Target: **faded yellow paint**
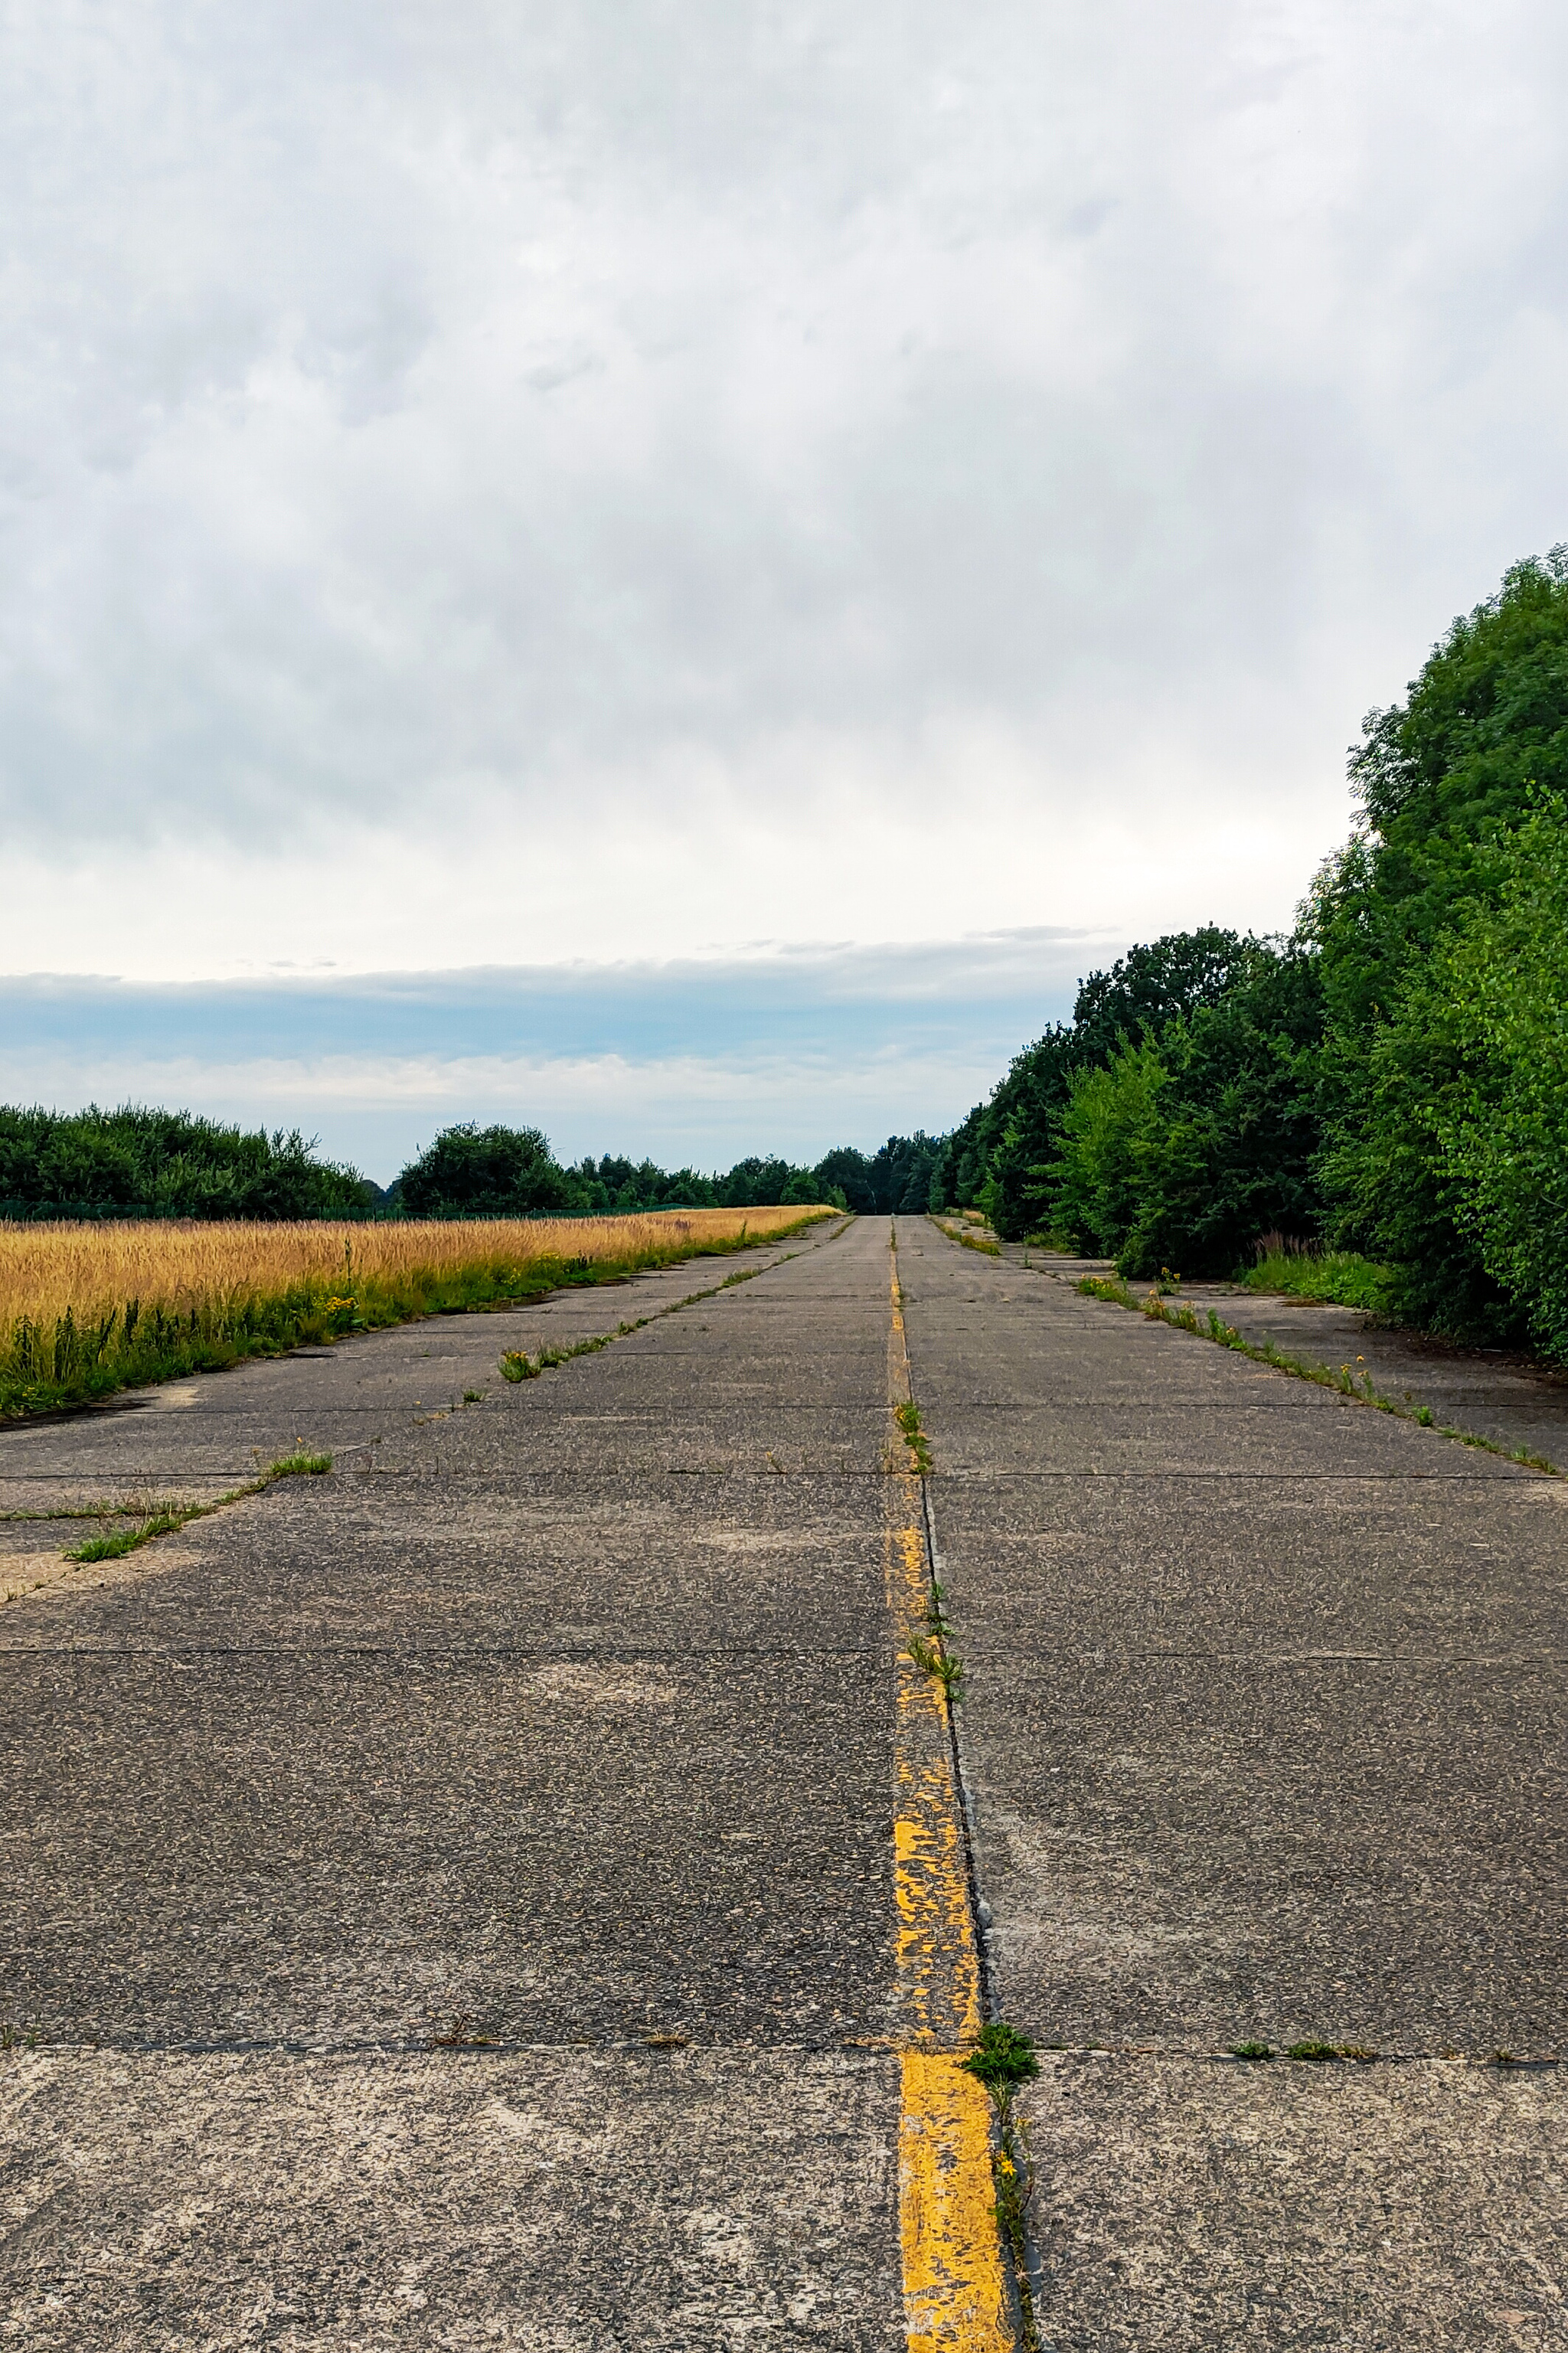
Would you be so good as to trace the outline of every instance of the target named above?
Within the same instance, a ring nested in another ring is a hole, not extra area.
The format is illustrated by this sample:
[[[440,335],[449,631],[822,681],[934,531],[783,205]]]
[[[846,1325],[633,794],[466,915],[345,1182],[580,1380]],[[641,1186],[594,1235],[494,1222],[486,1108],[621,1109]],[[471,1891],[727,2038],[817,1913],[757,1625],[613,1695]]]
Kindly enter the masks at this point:
[[[900,2229],[907,2336],[911,2353],[1007,2353],[1013,2343],[1010,2302],[995,2221],[988,2099],[957,2062],[978,2037],[982,2018],[981,1988],[945,1692],[940,1682],[915,1666],[907,1645],[922,1630],[929,1599],[929,1570],[918,1479],[910,1474],[890,1409],[910,1398],[907,1352],[896,1267],[892,1273],[889,1375],[890,1449],[885,1557],[888,1603],[900,1653],[896,1740],[895,1869],[897,1959],[901,2021]]]
[[[903,2056],[900,2142],[900,2221],[907,2339],[911,2353],[1011,2353],[1014,2338],[1009,2302],[998,2244],[991,2173],[989,2103],[984,2091],[948,2053],[910,2050]]]
[[[978,2036],[981,2021],[978,1965],[974,1952],[963,1854],[953,1814],[952,1780],[929,1768],[911,1768],[900,1761],[900,1813],[895,1821],[899,1974],[907,2032],[913,2042],[938,2048],[970,2047]]]

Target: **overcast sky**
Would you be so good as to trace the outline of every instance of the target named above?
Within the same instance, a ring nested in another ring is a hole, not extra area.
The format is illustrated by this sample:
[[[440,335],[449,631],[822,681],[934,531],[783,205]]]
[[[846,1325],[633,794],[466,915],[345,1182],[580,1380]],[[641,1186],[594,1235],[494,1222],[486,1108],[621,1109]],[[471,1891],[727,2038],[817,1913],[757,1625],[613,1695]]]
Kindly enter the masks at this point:
[[[785,976],[861,949],[940,959],[965,937],[1080,941],[1084,955],[1203,919],[1279,927],[1349,820],[1342,754],[1368,705],[1396,697],[1453,613],[1490,592],[1508,562],[1567,536],[1568,16],[1542,0],[1245,5],[1191,0],[749,6],[732,0],[272,0],[268,7],[16,0],[5,14],[0,476],[5,971],[278,985],[275,1050],[263,1062],[226,1034],[218,988],[206,1063],[182,1060],[145,991],[100,1076],[278,1111],[332,1096],[360,1051],[354,1022],[308,1050],[289,1040],[289,977],[487,971],[503,1063],[509,967],[574,966],[610,1060],[578,1103],[584,1123],[642,1099],[700,1155],[727,1098],[784,1145],[813,1124],[799,1071],[760,1095],[770,971],[784,1032],[799,1009]],[[68,1099],[100,1050],[17,1017],[0,1052],[0,1087]],[[712,967],[671,1056],[638,1058],[634,1005],[666,962]],[[377,1042],[385,1100],[416,1120],[453,1100],[436,1040]],[[943,1009],[900,983],[855,1052],[908,1051]],[[587,1033],[563,1015],[496,1083],[512,1106]],[[739,959],[763,1008],[748,1044],[714,1017]],[[964,1107],[912,1082],[903,1124],[941,1124]],[[1026,1035],[1072,994],[1049,957]]]

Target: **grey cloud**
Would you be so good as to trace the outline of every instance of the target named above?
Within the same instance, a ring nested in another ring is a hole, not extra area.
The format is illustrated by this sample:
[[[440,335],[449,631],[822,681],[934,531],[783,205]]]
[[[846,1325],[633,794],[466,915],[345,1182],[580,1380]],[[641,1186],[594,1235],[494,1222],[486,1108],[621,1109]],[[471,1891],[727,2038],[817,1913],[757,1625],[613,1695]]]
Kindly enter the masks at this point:
[[[908,6],[350,5],[196,11],[132,0],[112,12],[13,11],[7,157],[12,336],[0,369],[5,819],[13,839],[44,845],[198,836],[241,844],[350,821],[387,824],[478,779],[548,818],[566,793],[595,825],[664,795],[672,825],[700,824],[679,776],[705,767],[723,805],[772,791],[792,740],[846,746],[942,724],[1009,733],[1047,768],[1076,768],[1137,820],[1159,800],[1128,748],[1159,739],[1213,779],[1197,827],[1246,805],[1306,732],[1335,754],[1371,691],[1517,554],[1561,536],[1568,455],[1562,396],[1563,25],[1550,8],[1113,5],[1102,10]],[[978,787],[960,754],[926,797]]]

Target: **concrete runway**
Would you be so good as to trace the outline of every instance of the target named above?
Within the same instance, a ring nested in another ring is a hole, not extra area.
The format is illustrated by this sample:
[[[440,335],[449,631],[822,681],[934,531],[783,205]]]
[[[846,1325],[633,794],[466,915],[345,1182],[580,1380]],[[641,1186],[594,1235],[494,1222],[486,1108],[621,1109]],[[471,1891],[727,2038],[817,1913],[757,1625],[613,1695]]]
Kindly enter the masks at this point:
[[[0,1509],[49,1514],[110,1497],[216,1494],[302,1441],[336,1460],[97,1569],[60,1565],[82,1525],[47,1516],[1,1524],[0,1741],[6,1794],[0,1949],[0,2341],[41,2348],[893,2348],[1000,2349],[1013,2327],[987,2209],[983,2102],[952,2064],[979,2019],[979,1958],[941,1694],[903,1651],[925,1590],[924,1504],[889,1409],[913,1386],[936,1458],[928,1493],[968,1675],[960,1719],[994,1995],[1050,2052],[1029,2106],[1042,2177],[1034,2213],[1041,2340],[1053,2347],[1563,2346],[1563,1945],[1562,1617],[1566,1489],[950,1243],[925,1220],[899,1221],[900,1332],[886,1221],[867,1220],[505,1314],[436,1320],[0,1435]],[[514,1388],[497,1359],[647,1317],[641,1330]],[[1229,2046],[1312,2039],[1379,2052],[1376,2061],[1242,2063]]]

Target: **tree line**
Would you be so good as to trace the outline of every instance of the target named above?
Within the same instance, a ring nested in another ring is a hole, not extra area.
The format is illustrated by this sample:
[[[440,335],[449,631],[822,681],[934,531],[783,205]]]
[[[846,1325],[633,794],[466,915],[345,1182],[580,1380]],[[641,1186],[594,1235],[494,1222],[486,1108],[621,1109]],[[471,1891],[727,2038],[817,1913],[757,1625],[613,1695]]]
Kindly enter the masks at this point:
[[[831,1203],[862,1213],[924,1210],[941,1145],[928,1136],[892,1137],[872,1155],[849,1145],[837,1148],[811,1166],[775,1156],[747,1156],[722,1174],[705,1175],[689,1167],[666,1172],[651,1161],[605,1155],[563,1166],[554,1160],[545,1136],[538,1129],[467,1124],[444,1130],[388,1190],[388,1206],[413,1216],[619,1213],[672,1208]]]
[[[284,1219],[321,1218],[584,1215],[687,1207],[747,1207],[830,1202],[865,1213],[924,1209],[941,1145],[924,1135],[891,1138],[873,1155],[843,1145],[810,1166],[773,1155],[751,1155],[713,1175],[607,1155],[563,1166],[537,1127],[464,1123],[445,1129],[384,1190],[353,1168],[323,1158],[299,1131],[248,1131],[184,1113],[127,1105],[108,1111],[92,1106],[79,1113],[0,1106],[0,1218],[15,1219],[148,1218]]]
[[[1386,1268],[1385,1302],[1405,1319],[1473,1342],[1531,1341],[1560,1358],[1568,1348],[1568,549],[1512,566],[1497,594],[1453,623],[1401,702],[1369,713],[1349,763],[1359,818],[1349,841],[1318,871],[1289,937],[1256,938],[1210,926],[1142,945],[1081,985],[1073,1014],[1019,1053],[997,1088],[942,1144],[931,1205],[982,1208],[1005,1237],[1041,1231],[1113,1258],[1128,1275],[1231,1273],[1268,1238],[1364,1256]]]

